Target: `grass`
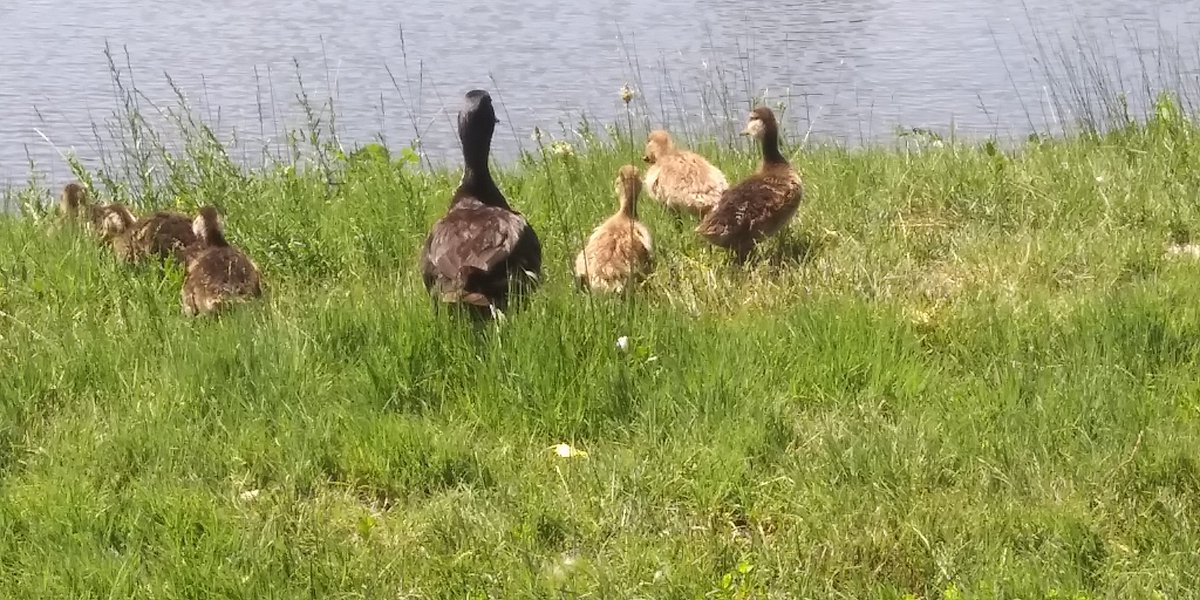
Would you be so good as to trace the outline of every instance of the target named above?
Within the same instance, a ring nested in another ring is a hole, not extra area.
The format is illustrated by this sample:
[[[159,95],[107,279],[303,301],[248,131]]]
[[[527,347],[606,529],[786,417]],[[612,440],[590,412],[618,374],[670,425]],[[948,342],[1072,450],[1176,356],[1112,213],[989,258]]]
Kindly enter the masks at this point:
[[[1188,239],[1200,222],[1200,127],[1166,100],[1149,120],[1109,131],[1006,148],[917,138],[900,149],[790,148],[807,182],[808,200],[790,230],[743,273],[648,201],[641,212],[656,237],[660,269],[631,301],[584,296],[574,290],[568,269],[586,234],[615,208],[611,182],[619,166],[640,157],[639,145],[587,136],[571,155],[539,150],[500,174],[501,186],[544,239],[547,284],[499,331],[479,336],[433,314],[415,269],[417,250],[458,180],[454,169],[426,171],[374,149],[314,162],[312,169],[281,163],[250,171],[237,168],[202,126],[163,168],[129,180],[104,172],[80,173],[110,194],[143,207],[215,203],[225,212],[230,237],[261,264],[270,290],[267,301],[214,321],[179,316],[179,272],[125,267],[79,234],[51,227],[36,208],[0,222],[0,598],[384,598],[539,597],[664,598],[1183,598],[1200,588],[1200,379],[1200,263],[1165,256],[1164,244]],[[735,181],[756,166],[750,149],[701,145]],[[548,448],[562,442],[586,451],[587,457],[562,459]],[[33,186],[16,199],[28,207],[42,191]]]

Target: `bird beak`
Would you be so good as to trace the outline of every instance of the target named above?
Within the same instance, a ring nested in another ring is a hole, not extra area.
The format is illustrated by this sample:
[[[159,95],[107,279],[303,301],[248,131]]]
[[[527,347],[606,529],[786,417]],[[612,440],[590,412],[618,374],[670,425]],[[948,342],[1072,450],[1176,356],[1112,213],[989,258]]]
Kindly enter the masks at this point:
[[[738,134],[741,136],[751,136],[751,132],[748,127]]]
[[[642,160],[646,163],[652,163],[652,158],[648,155],[643,155]]]

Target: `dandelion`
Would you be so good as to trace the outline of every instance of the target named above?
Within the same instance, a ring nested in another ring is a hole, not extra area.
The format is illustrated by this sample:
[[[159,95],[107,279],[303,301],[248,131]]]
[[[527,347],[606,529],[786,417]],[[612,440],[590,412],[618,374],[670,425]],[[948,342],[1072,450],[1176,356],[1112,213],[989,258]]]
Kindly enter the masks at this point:
[[[623,352],[627,352],[629,348],[629,340],[628,336],[620,336],[616,341],[615,346],[619,351]]]
[[[630,87],[628,83],[625,83],[620,90],[620,97],[624,104],[628,105],[636,96],[636,92]]]
[[[575,150],[568,142],[560,140],[555,142],[551,146],[551,151],[556,155],[566,157],[573,157],[575,154]]]
[[[582,458],[587,456],[587,452],[582,450],[576,449],[565,443],[560,443],[550,447],[559,457],[566,458]]]

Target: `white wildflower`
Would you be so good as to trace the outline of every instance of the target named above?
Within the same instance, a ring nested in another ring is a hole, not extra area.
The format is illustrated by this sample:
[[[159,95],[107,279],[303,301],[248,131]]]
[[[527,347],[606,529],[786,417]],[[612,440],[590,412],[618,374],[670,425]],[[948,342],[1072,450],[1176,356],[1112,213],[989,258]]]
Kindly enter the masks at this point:
[[[565,443],[560,443],[550,447],[559,457],[566,458],[581,458],[587,456],[587,452],[575,448]]]
[[[559,156],[570,157],[575,155],[575,151],[571,144],[565,141],[560,140],[554,142],[551,146],[551,150],[554,154]]]
[[[628,336],[620,336],[616,341],[615,347],[622,352],[627,352],[629,348],[629,340]]]

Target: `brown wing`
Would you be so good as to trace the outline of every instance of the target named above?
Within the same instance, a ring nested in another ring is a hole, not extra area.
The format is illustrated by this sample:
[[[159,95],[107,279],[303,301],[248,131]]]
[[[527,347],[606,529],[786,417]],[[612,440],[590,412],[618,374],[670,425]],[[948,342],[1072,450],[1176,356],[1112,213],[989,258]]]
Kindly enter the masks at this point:
[[[726,191],[717,205],[700,223],[696,231],[714,244],[725,246],[775,233],[795,212],[803,195],[799,180],[790,174],[755,174]]]
[[[235,248],[225,246],[208,248],[191,254],[182,291],[182,299],[185,313],[191,314],[215,312],[234,301],[256,298],[262,295],[261,275],[256,265],[243,253]]]
[[[141,255],[155,255],[162,259],[175,258],[182,262],[184,249],[198,241],[192,229],[192,221],[188,216],[178,213],[161,211],[152,214],[138,221],[134,227],[132,241]]]
[[[505,209],[470,202],[458,204],[434,225],[426,241],[420,260],[425,288],[438,299],[447,302],[463,302],[480,306],[492,305],[501,309],[506,308],[510,286],[520,291],[534,287],[541,272],[541,246],[536,234],[523,216]]]

